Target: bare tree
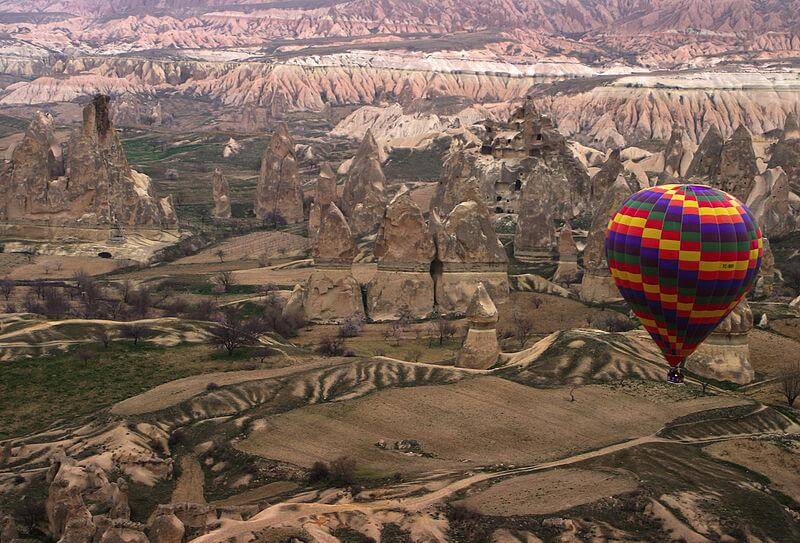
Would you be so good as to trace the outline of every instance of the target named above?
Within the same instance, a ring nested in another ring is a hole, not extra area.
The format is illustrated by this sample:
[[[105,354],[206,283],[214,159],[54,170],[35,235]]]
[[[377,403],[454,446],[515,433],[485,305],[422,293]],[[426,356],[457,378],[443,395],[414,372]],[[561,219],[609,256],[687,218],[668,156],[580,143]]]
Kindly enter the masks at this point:
[[[3,296],[6,301],[8,301],[13,293],[16,287],[16,283],[13,279],[5,278],[0,281],[0,292]]]
[[[415,318],[412,310],[408,304],[403,304],[397,309],[398,322],[404,329],[414,322]]]
[[[133,340],[134,345],[138,345],[138,342],[145,337],[147,331],[146,327],[141,324],[135,323],[131,323],[121,327],[120,334],[123,338]]]
[[[437,314],[431,322],[430,326],[432,327],[433,337],[437,337],[439,346],[442,346],[446,340],[448,340],[454,336],[456,332],[456,328],[453,323],[440,314]]]
[[[220,249],[219,249],[213,254],[219,258],[220,263],[223,263],[226,254],[224,250]]]
[[[150,289],[142,284],[130,296],[129,294],[130,303],[136,316],[142,318],[146,317],[153,303]]]
[[[107,328],[103,327],[93,334],[93,338],[98,342],[102,344],[104,348],[108,348],[112,339],[110,334]]]
[[[130,303],[130,298],[133,291],[133,285],[130,279],[126,279],[120,284],[120,288],[122,300],[126,304]]]
[[[533,334],[534,328],[534,320],[528,315],[516,310],[514,310],[511,317],[511,324],[514,336],[517,340],[520,350],[525,348],[525,345]]]
[[[224,271],[215,277],[215,282],[223,288],[224,292],[229,292],[232,286],[236,285],[236,281],[232,271]]]
[[[258,344],[259,336],[264,332],[264,326],[262,320],[256,317],[251,317],[247,319],[243,319],[239,313],[234,308],[226,308],[219,319],[214,326],[209,329],[210,339],[210,343],[223,347],[231,356],[235,351],[239,347]]]
[[[791,366],[785,369],[780,373],[779,380],[779,387],[780,391],[786,400],[788,406],[793,407],[798,397],[800,397],[800,362],[794,362]]]
[[[66,299],[62,290],[56,287],[50,286],[46,286],[42,293],[43,305],[43,310],[46,315],[52,318],[61,319],[69,310],[69,304]]]

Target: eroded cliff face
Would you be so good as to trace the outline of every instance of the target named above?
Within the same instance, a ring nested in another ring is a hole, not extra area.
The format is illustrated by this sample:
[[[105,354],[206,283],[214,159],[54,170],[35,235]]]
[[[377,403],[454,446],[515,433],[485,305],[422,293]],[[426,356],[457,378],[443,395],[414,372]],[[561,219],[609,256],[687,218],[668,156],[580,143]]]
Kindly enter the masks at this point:
[[[177,218],[170,198],[159,198],[155,193],[149,177],[131,169],[109,115],[109,96],[98,95],[84,108],[82,126],[74,131],[66,145],[65,159],[53,137],[52,119],[42,114],[37,115],[20,144],[13,153],[9,174],[0,180],[7,194],[12,196],[5,201],[5,219],[16,222],[47,223],[57,225],[81,225],[86,226],[111,225],[173,228],[177,226]]]
[[[621,78],[610,85],[595,87],[588,91],[538,95],[534,98],[538,108],[552,117],[564,135],[602,147],[618,148],[653,139],[665,141],[671,138],[673,129],[683,129],[692,142],[700,142],[704,135],[712,126],[719,131],[722,138],[730,138],[739,126],[743,126],[756,135],[783,128],[787,115],[800,111],[800,92],[785,92],[792,89],[800,90],[800,75],[792,71],[754,74],[725,72],[696,74],[679,74],[671,78],[654,76],[633,76]]]

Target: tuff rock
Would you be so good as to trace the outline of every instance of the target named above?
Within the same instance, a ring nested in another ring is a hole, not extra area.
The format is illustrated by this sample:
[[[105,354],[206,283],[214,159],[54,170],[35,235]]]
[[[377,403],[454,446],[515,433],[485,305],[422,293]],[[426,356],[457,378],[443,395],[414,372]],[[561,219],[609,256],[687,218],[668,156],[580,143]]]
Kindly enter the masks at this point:
[[[345,182],[341,199],[341,209],[348,221],[355,235],[360,236],[371,234],[377,230],[384,213],[386,205],[385,184],[385,178],[382,170],[378,145],[371,131],[367,131],[349,169],[347,178]]]
[[[752,311],[745,298],[720,324],[714,331],[687,360],[686,365],[687,369],[703,377],[719,381],[727,381],[742,385],[751,383],[755,375],[749,359],[750,352],[747,336],[754,323]]]
[[[580,296],[582,301],[589,303],[598,303],[616,301],[621,299],[619,292],[610,274],[605,254],[605,241],[607,225],[611,217],[621,206],[626,199],[632,194],[632,190],[624,175],[620,174],[602,199],[594,214],[583,256],[584,270],[581,286]]]
[[[231,203],[229,193],[229,185],[227,180],[219,167],[215,169],[212,175],[213,194],[214,208],[212,214],[215,219],[229,219],[231,216]]]
[[[474,291],[465,314],[469,321],[469,329],[458,356],[456,364],[459,367],[478,369],[488,369],[496,363],[500,353],[496,329],[498,314],[496,307],[483,283],[479,282]]]
[[[283,221],[287,224],[299,223],[304,221],[301,181],[297,163],[294,153],[294,143],[285,123],[280,123],[274,133],[269,143],[262,155],[259,179],[256,189],[254,210],[257,217],[262,220]]]

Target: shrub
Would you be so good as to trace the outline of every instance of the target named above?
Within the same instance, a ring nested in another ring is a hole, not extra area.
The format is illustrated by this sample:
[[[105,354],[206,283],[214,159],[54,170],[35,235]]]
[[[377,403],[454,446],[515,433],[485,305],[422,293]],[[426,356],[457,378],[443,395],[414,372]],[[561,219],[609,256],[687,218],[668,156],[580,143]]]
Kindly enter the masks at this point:
[[[184,430],[180,428],[178,428],[169,435],[168,442],[169,448],[173,449],[176,447],[187,443],[187,436]]]
[[[606,311],[602,311],[591,318],[590,323],[590,327],[609,332],[623,332],[635,329],[638,325],[635,321],[622,314],[611,310]]]
[[[320,355],[328,357],[343,356],[345,352],[344,342],[342,338],[338,337],[326,336],[321,339],[317,350]]]
[[[312,466],[309,472],[308,471],[307,479],[310,484],[315,484],[327,482],[330,476],[330,472],[327,465],[323,462],[317,460]]]
[[[343,338],[351,338],[360,336],[362,332],[364,323],[363,318],[357,315],[349,317],[339,326],[339,336]]]
[[[350,457],[342,456],[330,462],[329,469],[329,481],[331,485],[339,487],[352,485],[355,479],[356,461]]]
[[[264,227],[269,228],[278,228],[286,225],[287,223],[281,214],[276,211],[272,211],[265,214],[262,220]]]
[[[215,382],[208,382],[206,386],[206,390],[209,391],[219,390],[220,386],[219,384]]]

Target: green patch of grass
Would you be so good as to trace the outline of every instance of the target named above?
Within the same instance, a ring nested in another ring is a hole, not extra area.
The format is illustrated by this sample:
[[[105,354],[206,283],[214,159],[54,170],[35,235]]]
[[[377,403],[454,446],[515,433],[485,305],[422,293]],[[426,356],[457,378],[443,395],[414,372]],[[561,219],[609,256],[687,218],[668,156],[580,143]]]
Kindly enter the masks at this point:
[[[168,348],[146,344],[135,346],[128,342],[115,342],[106,349],[99,345],[83,346],[78,350],[52,356],[17,360],[0,364],[0,439],[43,430],[60,421],[88,415],[168,381],[202,373],[239,369],[231,358],[216,358],[217,351],[204,346],[186,345]]]

